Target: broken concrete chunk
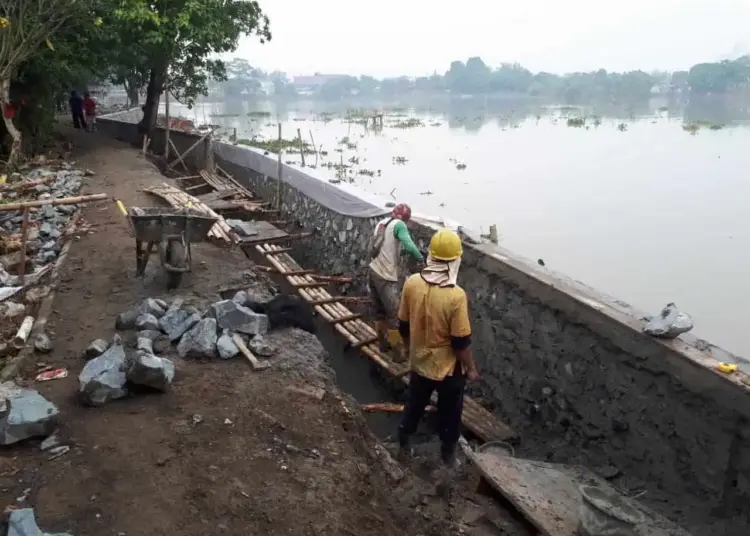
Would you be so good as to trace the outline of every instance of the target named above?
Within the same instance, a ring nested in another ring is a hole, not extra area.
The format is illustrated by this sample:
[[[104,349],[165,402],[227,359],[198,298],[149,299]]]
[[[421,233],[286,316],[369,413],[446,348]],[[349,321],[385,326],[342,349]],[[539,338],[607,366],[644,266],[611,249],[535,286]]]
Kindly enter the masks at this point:
[[[255,355],[261,357],[270,357],[275,354],[276,350],[273,346],[268,343],[261,335],[257,335],[251,339],[248,344],[248,349]]]
[[[24,509],[10,510],[8,521],[8,529],[7,536],[73,536],[69,533],[55,533],[55,534],[44,532],[39,528],[35,518],[34,510],[29,507]]]
[[[164,392],[166,391],[174,378],[175,370],[173,362],[169,359],[158,357],[150,353],[141,350],[137,352],[136,356],[132,359],[127,374],[127,379],[134,384],[144,386]]]
[[[154,352],[153,347],[153,343],[152,339],[144,337],[139,336],[137,340],[137,350],[145,352],[149,354],[153,354]]]
[[[162,308],[165,312],[168,310],[169,306],[166,301],[165,301],[161,299],[157,299],[153,300],[158,304],[158,306]]]
[[[252,335],[265,334],[268,330],[268,319],[266,315],[256,313],[250,309],[240,305],[230,299],[214,303],[211,307],[211,314],[216,320],[219,327],[233,331]]]
[[[42,441],[39,448],[43,451],[47,451],[58,446],[60,444],[60,440],[58,436],[57,431]]]
[[[188,331],[194,327],[201,319],[201,315],[198,313],[193,313],[191,314],[187,311],[180,311],[185,315],[182,320],[178,323],[169,331],[167,333],[170,342],[176,342]]]
[[[39,333],[34,336],[33,343],[34,347],[37,352],[45,354],[51,352],[53,348],[53,343],[49,336],[45,333]]]
[[[19,303],[12,301],[7,301],[0,304],[0,316],[3,316],[5,318],[13,318],[20,315],[24,314],[26,308],[24,304]]]
[[[146,313],[137,316],[135,324],[135,328],[139,330],[156,330],[160,329],[159,319],[152,314]]]
[[[120,337],[116,335],[111,346],[104,354],[89,361],[84,367],[79,376],[79,394],[84,404],[95,406],[101,406],[111,400],[122,398],[128,394],[125,387],[126,381],[126,355]]]
[[[84,358],[91,359],[97,357],[101,355],[106,351],[109,346],[108,342],[102,339],[96,339],[90,343],[84,352]]]
[[[249,300],[248,295],[246,291],[241,290],[236,293],[235,294],[232,299],[233,302],[241,306],[246,306]]]
[[[215,319],[211,318],[205,318],[201,320],[184,335],[178,344],[177,349],[180,356],[184,358],[211,358],[215,356],[217,339],[217,323]]]
[[[227,330],[223,330],[222,334],[217,341],[216,346],[220,359],[230,359],[236,356],[239,352],[239,350],[232,339],[232,333]]]
[[[137,333],[137,337],[140,338],[145,338],[149,339],[153,341],[154,340],[162,335],[161,331],[157,330],[142,330]]]
[[[684,333],[690,331],[693,327],[693,321],[690,315],[679,310],[674,303],[668,303],[662,310],[660,314],[650,319],[644,328],[644,332],[650,335],[661,338],[669,339],[673,339]]]
[[[139,317],[139,313],[136,311],[127,311],[120,313],[117,317],[116,322],[116,326],[115,326],[117,330],[127,330],[135,328],[136,319]]]
[[[166,304],[161,300],[157,300],[150,298],[146,298],[138,307],[138,311],[143,314],[149,314],[154,316],[157,318],[161,318],[165,314],[167,309]]]
[[[0,419],[0,444],[9,445],[33,437],[47,437],[57,429],[59,412],[56,406],[46,399],[35,390],[18,387],[14,382],[5,382],[0,385],[0,399],[3,403],[3,415]]]

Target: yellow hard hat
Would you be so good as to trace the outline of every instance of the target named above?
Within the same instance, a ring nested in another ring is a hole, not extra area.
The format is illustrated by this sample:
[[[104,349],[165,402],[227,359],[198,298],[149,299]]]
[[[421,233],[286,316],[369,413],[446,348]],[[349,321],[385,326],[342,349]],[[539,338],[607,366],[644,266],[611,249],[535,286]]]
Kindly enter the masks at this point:
[[[430,254],[435,260],[452,261],[461,256],[463,252],[461,240],[457,233],[447,228],[443,228],[436,232],[431,239],[430,244]]]

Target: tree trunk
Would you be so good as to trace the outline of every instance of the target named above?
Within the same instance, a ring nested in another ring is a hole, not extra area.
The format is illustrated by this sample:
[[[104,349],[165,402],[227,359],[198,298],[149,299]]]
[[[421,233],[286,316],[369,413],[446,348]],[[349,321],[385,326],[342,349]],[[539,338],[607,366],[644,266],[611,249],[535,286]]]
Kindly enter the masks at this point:
[[[158,111],[160,96],[163,91],[163,87],[165,78],[166,68],[152,68],[150,72],[149,83],[147,87],[143,118],[139,127],[140,133],[150,136],[157,123]]]
[[[9,78],[0,80],[0,111],[3,116],[3,120],[7,131],[11,138],[10,153],[7,164],[8,169],[15,169],[20,163],[22,144],[22,134],[15,126],[11,117],[7,117],[6,108],[11,105],[10,96],[10,86],[11,82]]]

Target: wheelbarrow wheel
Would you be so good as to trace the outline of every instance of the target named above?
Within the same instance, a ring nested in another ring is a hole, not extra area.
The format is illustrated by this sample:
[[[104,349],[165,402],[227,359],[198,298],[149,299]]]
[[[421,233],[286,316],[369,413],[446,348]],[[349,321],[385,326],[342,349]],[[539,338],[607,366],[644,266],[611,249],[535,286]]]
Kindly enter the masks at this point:
[[[181,267],[186,264],[186,253],[184,244],[180,241],[174,240],[169,240],[167,247],[166,258],[168,263],[172,266]],[[178,288],[182,280],[183,272],[175,272],[167,271],[167,289],[174,289]]]

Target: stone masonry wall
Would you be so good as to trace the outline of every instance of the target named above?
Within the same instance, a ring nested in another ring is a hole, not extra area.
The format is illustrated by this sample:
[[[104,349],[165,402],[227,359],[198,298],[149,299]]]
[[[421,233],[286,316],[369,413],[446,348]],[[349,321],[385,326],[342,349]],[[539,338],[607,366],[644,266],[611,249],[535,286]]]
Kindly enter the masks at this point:
[[[523,436],[519,454],[620,472],[613,483],[622,489],[647,489],[642,499],[696,534],[731,534],[710,525],[710,520],[734,517],[730,524],[745,535],[750,527],[750,446],[745,432],[750,411],[749,388],[706,367],[715,362],[707,347],[679,341],[657,341],[641,333],[643,322],[635,312],[601,295],[489,245],[466,245],[459,281],[469,296],[473,330],[473,350],[483,382],[472,389]],[[304,266],[330,273],[353,274],[357,279],[353,292],[363,293],[367,261],[367,247],[374,220],[352,218],[336,214],[287,185],[282,185],[282,219],[290,219],[317,233],[295,249],[294,256]],[[220,166],[268,201],[276,195],[276,180],[217,159]],[[420,248],[425,248],[434,229],[412,221],[410,228]],[[174,137],[179,150],[186,148],[197,138],[184,136]],[[199,154],[188,165],[201,166]]]

